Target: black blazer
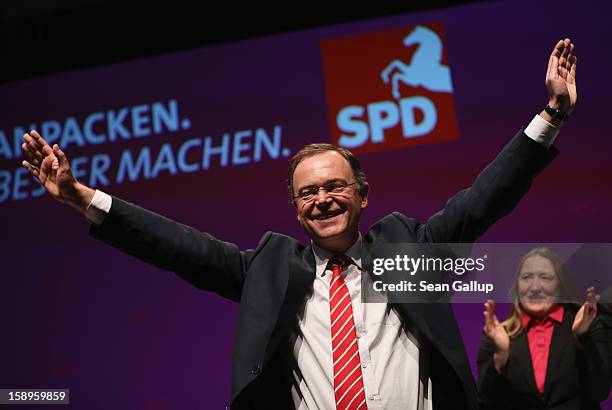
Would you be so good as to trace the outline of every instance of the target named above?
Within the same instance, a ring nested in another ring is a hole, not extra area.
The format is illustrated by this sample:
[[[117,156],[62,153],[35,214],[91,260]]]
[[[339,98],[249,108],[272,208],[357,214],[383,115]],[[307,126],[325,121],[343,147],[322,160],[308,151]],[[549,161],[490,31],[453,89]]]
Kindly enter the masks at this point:
[[[282,354],[288,351],[288,339],[296,322],[296,313],[314,279],[315,263],[311,247],[305,247],[293,238],[269,232],[264,235],[256,249],[242,251],[234,244],[225,242],[113,197],[112,208],[101,226],[91,226],[92,235],[131,255],[164,269],[173,271],[196,287],[214,292],[241,303],[233,362],[231,409],[293,409],[290,394],[290,381]],[[435,214],[424,225],[399,213],[392,213],[373,225],[362,238],[366,253],[363,263],[368,272],[372,272],[368,256],[375,257],[380,245],[403,242],[473,242],[496,220],[510,212],[530,186],[533,177],[549,163],[557,153],[556,149],[544,147],[526,136],[521,130],[490,165],[479,175],[471,188],[463,190],[450,199],[443,210]],[[433,385],[433,401],[435,409],[477,409],[477,402],[475,385],[457,323],[450,305],[442,303],[398,304],[394,307],[406,322],[417,326],[425,342],[432,346],[430,375]]]
[[[612,330],[612,286],[601,293],[601,297],[600,302],[598,305],[598,313],[605,326]],[[609,369],[610,373],[609,377],[612,385],[612,333],[608,339],[609,347],[607,357],[607,362]],[[610,399],[612,399],[612,395],[610,395]]]
[[[537,390],[532,365],[527,335],[524,331],[511,339],[509,360],[499,375],[493,366],[493,341],[485,335],[482,340],[478,356],[479,382],[478,398],[481,409],[509,410],[525,409],[584,410],[600,409],[599,403],[607,398],[610,389],[609,360],[611,329],[598,314],[588,333],[579,342],[573,337],[571,329],[575,315],[579,307],[569,303],[566,307],[562,324],[555,323],[550,348],[543,396]]]

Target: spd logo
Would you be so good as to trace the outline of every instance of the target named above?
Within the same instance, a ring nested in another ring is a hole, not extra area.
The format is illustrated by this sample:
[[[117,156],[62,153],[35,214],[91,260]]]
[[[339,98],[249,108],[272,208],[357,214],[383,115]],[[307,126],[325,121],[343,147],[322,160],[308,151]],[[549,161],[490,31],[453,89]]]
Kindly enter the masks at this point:
[[[410,26],[346,37],[325,40],[321,42],[323,67],[330,125],[332,132],[332,142],[356,152],[370,152],[455,139],[459,136],[453,100],[451,75],[444,49],[442,24],[438,23],[425,25]]]

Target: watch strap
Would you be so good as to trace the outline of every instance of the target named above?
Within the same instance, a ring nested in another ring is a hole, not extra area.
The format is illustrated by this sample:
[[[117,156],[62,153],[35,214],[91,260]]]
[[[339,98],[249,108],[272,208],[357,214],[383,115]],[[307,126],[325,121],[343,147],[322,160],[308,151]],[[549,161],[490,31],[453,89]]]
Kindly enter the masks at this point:
[[[563,121],[567,120],[570,116],[562,112],[558,109],[551,108],[548,104],[544,109],[551,117],[558,120]]]

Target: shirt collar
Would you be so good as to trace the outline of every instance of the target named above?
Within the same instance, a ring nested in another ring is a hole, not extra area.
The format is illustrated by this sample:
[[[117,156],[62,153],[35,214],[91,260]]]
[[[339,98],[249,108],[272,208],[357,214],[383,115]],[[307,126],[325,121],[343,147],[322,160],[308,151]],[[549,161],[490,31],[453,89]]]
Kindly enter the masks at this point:
[[[526,313],[522,311],[521,319],[523,328],[527,328],[533,325],[538,324],[543,324],[549,319],[558,323],[562,322],[565,310],[564,305],[558,304],[546,315],[540,319],[533,317]]]
[[[316,274],[318,277],[324,275],[329,262],[330,258],[335,255],[334,253],[317,245],[313,241],[312,248],[316,264]],[[352,262],[361,270],[361,251],[362,239],[360,233],[357,239],[344,254],[351,258]]]

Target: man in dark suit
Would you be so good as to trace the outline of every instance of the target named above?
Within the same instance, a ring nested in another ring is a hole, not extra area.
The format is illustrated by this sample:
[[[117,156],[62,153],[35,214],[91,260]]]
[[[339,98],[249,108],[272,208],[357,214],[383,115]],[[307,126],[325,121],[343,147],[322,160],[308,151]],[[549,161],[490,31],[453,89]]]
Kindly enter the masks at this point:
[[[291,159],[288,183],[299,221],[313,242],[305,247],[292,238],[275,233],[266,233],[255,250],[241,251],[235,246],[78,183],[72,175],[67,157],[56,144],[52,149],[36,131],[24,136],[24,165],[46,187],[51,196],[82,211],[93,222],[90,234],[125,252],[167,270],[172,270],[194,285],[241,303],[233,366],[231,407],[237,409],[338,408],[476,409],[476,391],[465,350],[450,304],[403,304],[391,294],[381,303],[361,303],[361,288],[372,271],[372,260],[386,243],[473,242],[496,220],[510,212],[528,189],[533,179],[558,153],[551,145],[565,118],[572,112],[576,101],[576,59],[569,39],[559,41],[550,55],[546,80],[550,103],[525,129],[521,129],[495,160],[478,177],[472,187],[453,196],[444,208],[423,224],[396,212],[386,216],[361,236],[358,228],[361,212],[367,207],[369,186],[356,158],[349,151],[326,144],[309,145]]]

